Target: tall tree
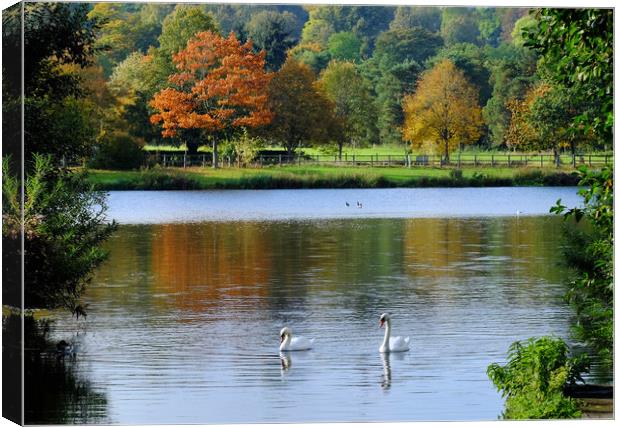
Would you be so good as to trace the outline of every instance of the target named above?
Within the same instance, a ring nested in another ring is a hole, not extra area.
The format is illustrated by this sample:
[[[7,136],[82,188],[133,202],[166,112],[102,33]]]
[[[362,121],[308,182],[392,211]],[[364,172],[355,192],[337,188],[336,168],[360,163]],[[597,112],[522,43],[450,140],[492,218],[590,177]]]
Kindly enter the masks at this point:
[[[245,26],[247,37],[252,40],[256,50],[265,50],[266,54],[265,61],[269,70],[274,71],[278,70],[285,61],[287,56],[287,52],[297,41],[293,35],[295,27],[296,21],[295,15],[289,12],[280,13],[272,11],[262,11],[252,17],[250,21]]]
[[[319,86],[330,100],[334,103],[336,116],[343,125],[343,138],[338,140],[338,152],[341,159],[343,146],[346,140],[353,145],[365,141],[372,141],[376,139],[376,114],[367,81],[358,73],[354,64],[350,62],[342,62],[332,61],[323,72],[319,81]]]
[[[201,139],[211,136],[213,147],[213,167],[218,167],[217,144],[219,135],[244,127],[252,128],[268,124],[273,116],[267,105],[267,88],[272,75],[264,71],[264,52],[254,54],[251,42],[241,44],[232,32],[227,39],[211,32],[201,32],[187,43],[187,47],[173,57],[178,72],[170,76],[169,80],[175,86],[161,90],[156,94],[150,104],[157,112],[151,116],[151,123],[161,123],[163,128],[162,136],[171,137],[185,130],[197,130],[200,134],[198,139],[187,140],[189,150],[195,151]]]
[[[444,159],[449,162],[450,151],[462,144],[469,144],[477,141],[481,134],[481,127],[482,123],[481,110],[478,104],[478,94],[476,88],[467,81],[463,72],[456,68],[453,63],[448,60],[444,60],[431,69],[423,73],[415,93],[404,98],[405,119],[404,136],[415,147],[419,147],[429,141],[435,144],[443,149]]]
[[[483,109],[483,115],[489,130],[489,137],[491,145],[495,147],[506,146],[506,132],[510,124],[511,114],[506,104],[513,99],[522,99],[528,89],[538,78],[536,74],[536,54],[528,49],[504,43],[494,49],[486,49],[486,66],[490,71],[489,82],[492,88],[491,95]]]
[[[326,143],[340,130],[333,113],[334,105],[315,87],[316,76],[310,67],[293,59],[289,59],[275,76],[269,86],[269,108],[275,115],[271,124],[266,130],[267,136],[284,145],[289,156],[305,143]]]

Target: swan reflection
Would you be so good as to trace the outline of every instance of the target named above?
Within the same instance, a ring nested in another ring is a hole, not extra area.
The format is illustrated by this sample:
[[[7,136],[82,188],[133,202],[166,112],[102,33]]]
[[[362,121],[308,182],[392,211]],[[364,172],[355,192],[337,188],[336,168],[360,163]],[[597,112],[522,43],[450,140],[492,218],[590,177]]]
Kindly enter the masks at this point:
[[[289,352],[280,352],[281,371],[281,375],[284,375],[288,373],[288,371],[292,365],[292,360]]]
[[[392,371],[390,363],[391,359],[404,360],[405,353],[380,353],[383,369],[383,373],[381,377],[381,388],[384,390],[388,390],[391,388],[392,378]]]

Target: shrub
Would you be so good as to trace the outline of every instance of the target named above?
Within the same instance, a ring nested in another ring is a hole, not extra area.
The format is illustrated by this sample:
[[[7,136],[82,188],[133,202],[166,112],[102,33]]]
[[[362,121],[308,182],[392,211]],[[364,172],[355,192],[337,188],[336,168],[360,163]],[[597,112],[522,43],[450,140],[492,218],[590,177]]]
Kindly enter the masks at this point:
[[[537,339],[531,338],[523,343],[518,341],[509,346],[509,362],[503,367],[495,363],[490,365],[487,370],[487,374],[506,399],[503,417],[509,419],[532,419],[575,418],[581,415],[576,403],[573,399],[564,396],[563,392],[564,386],[568,383],[573,384],[578,380],[583,381],[580,374],[587,371],[589,362],[586,355],[580,355],[576,357],[568,357],[568,346],[560,338],[542,337]]]
[[[103,169],[126,170],[137,169],[144,165],[146,158],[146,153],[143,149],[144,144],[125,134],[114,134],[103,137],[94,154],[87,165],[92,168]]]
[[[106,259],[107,253],[100,246],[115,229],[115,223],[108,223],[105,216],[106,208],[104,193],[94,191],[86,182],[85,176],[65,170],[58,170],[52,167],[50,157],[35,154],[31,171],[26,178],[24,187],[23,215],[20,207],[21,195],[17,179],[9,172],[9,159],[3,159],[3,242],[6,246],[2,257],[15,269],[15,260],[20,261],[20,239],[23,232],[25,249],[24,268],[27,273],[24,278],[24,308],[67,308],[77,315],[84,314],[84,309],[79,303],[79,298],[91,278],[92,271]],[[20,289],[12,286],[3,289],[4,304],[20,306],[21,294]]]

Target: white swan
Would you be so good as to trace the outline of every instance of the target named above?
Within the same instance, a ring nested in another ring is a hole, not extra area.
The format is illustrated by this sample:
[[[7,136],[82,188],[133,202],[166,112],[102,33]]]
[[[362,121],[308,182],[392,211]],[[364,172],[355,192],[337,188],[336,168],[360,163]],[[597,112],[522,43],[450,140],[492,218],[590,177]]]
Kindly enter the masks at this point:
[[[409,350],[409,337],[402,338],[401,336],[391,337],[391,319],[388,313],[383,313],[380,318],[380,327],[386,325],[384,339],[379,349],[380,353],[395,352],[403,352]]]
[[[297,337],[292,337],[292,331],[289,327],[284,327],[280,332],[280,351],[289,351],[310,350],[314,342],[314,338],[310,339],[301,336]]]

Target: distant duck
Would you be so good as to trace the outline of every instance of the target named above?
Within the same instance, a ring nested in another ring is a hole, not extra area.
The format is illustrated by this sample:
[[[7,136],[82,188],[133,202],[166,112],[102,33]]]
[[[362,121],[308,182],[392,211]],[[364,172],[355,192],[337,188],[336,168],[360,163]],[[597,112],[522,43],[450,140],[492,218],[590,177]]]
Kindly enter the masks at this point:
[[[380,353],[397,352],[403,352],[409,350],[409,337],[400,337],[402,336],[391,337],[391,318],[388,313],[383,313],[380,318],[380,325],[381,329],[385,324],[385,333],[383,342],[379,349]]]
[[[296,351],[309,350],[313,347],[314,339],[308,339],[302,336],[296,337],[292,337],[292,330],[288,327],[284,327],[280,332],[280,351]]]
[[[357,202],[357,206],[358,208],[362,208],[362,202],[361,204],[358,200]]]
[[[74,354],[74,348],[72,344],[65,341],[66,340],[62,340],[58,342],[56,346],[58,354],[63,356],[65,355],[69,355]]]
[[[348,202],[345,202],[345,204],[348,208],[350,206]]]

